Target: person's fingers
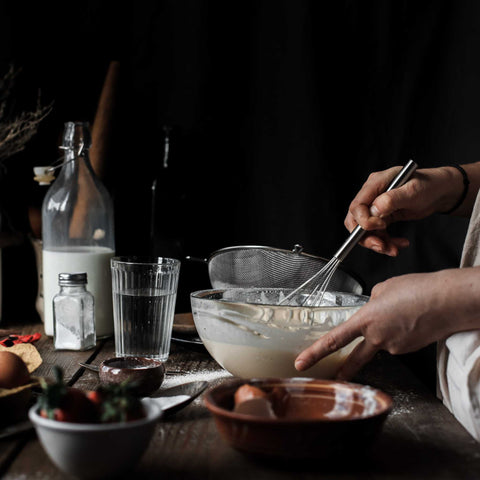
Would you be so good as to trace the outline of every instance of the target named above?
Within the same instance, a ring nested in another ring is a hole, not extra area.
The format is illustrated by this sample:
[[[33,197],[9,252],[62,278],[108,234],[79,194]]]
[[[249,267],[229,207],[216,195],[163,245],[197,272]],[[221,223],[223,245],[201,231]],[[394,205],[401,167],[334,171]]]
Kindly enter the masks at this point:
[[[351,231],[355,228],[357,224],[367,231],[378,230],[384,230],[390,222],[403,219],[402,210],[412,208],[412,201],[417,198],[422,184],[415,177],[405,184],[388,192],[385,191],[393,178],[402,167],[394,167],[382,172],[373,172],[369,177],[350,204],[348,212],[344,222],[348,230]]]
[[[378,253],[383,254],[387,249],[387,244],[385,241],[385,239],[380,236],[374,235],[368,235],[363,238],[360,242],[361,245]]]
[[[391,191],[380,194],[373,202],[371,208],[372,214],[384,219],[389,223],[395,221],[399,221],[404,219],[402,212],[416,208],[412,204],[418,196],[420,190],[418,179],[413,178],[404,185],[391,190]]]
[[[397,242],[396,240],[392,242],[387,232],[381,231],[376,231],[373,233],[369,233],[362,238],[359,243],[366,248],[370,249],[378,253],[385,254],[392,256],[397,256],[400,248],[405,248],[408,244],[408,240],[405,239],[406,243],[401,241]],[[352,219],[352,223],[356,226],[356,222]],[[347,229],[349,227],[346,222]]]
[[[391,237],[385,232],[381,231],[365,236],[360,242],[361,245],[378,253],[394,257],[398,255],[400,250],[408,247],[410,243],[407,238],[399,237]]]
[[[393,167],[387,170],[379,172],[372,172],[355,197],[352,202],[353,205],[362,204],[370,206],[378,196],[387,190],[389,184],[402,167]]]
[[[365,231],[380,230],[385,229],[387,225],[383,219],[372,217],[367,206],[363,205],[358,205],[356,208],[358,215],[362,219],[357,219],[350,210],[345,218],[344,224],[348,231],[351,232],[360,224]],[[365,235],[359,243],[365,247],[373,250],[379,253],[382,253],[387,250],[387,246],[384,240],[377,235],[368,233],[370,234]]]
[[[358,344],[347,358],[337,374],[337,379],[342,380],[349,380],[353,378],[358,371],[374,357],[378,350],[370,344],[364,339]]]
[[[407,238],[401,237],[390,237],[389,239],[391,246],[395,247],[398,255],[398,250],[400,250],[409,247],[410,243],[410,242]]]
[[[363,246],[378,252],[378,253],[382,253],[386,248],[385,240],[381,238],[378,234],[378,232],[373,233],[369,233],[362,238],[359,243]],[[357,223],[353,215],[349,212],[346,217],[344,222],[347,229],[351,232],[357,227]]]
[[[350,232],[359,224],[363,229],[368,231],[375,230],[381,230],[386,228],[387,224],[384,220],[378,217],[373,216],[368,205],[364,204],[352,204],[346,217],[344,223],[346,227]]]
[[[400,250],[408,247],[410,243],[408,239],[403,237],[391,237],[383,232],[378,232],[377,236],[366,237],[364,240],[363,246],[371,249],[378,253],[384,254],[388,256],[394,257],[398,256]]]
[[[355,317],[351,317],[348,321],[340,325],[324,335],[309,347],[298,355],[295,361],[295,368],[300,371],[305,370],[309,368],[321,359],[329,354],[334,352],[348,344],[357,337],[361,336],[361,332],[356,322],[351,320]]]

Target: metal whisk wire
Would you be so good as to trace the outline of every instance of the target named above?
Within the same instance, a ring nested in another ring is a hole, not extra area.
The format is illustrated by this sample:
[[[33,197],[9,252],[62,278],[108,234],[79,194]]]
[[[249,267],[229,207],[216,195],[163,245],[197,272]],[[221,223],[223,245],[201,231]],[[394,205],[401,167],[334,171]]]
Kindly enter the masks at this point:
[[[285,304],[302,292],[306,290],[309,294],[300,304],[303,306],[316,306],[320,305],[330,282],[337,268],[354,247],[362,238],[366,232],[360,225],[357,225],[345,242],[324,267],[285,297],[279,304]],[[389,185],[386,192],[401,186],[409,180],[417,168],[417,164],[412,160],[410,160],[401,170]]]
[[[314,306],[319,305],[322,303],[324,295],[339,264],[340,264],[340,260],[334,256],[327,264],[325,267],[325,271],[323,275],[322,283],[317,285],[307,298],[304,303],[308,306]]]

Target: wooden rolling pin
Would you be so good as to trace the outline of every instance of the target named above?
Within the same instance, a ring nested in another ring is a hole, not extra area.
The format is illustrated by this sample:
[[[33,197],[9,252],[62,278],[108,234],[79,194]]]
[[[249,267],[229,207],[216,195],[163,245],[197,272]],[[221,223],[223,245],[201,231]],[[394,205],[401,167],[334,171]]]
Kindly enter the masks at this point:
[[[109,66],[99,100],[95,117],[92,129],[92,146],[90,150],[90,158],[92,166],[96,174],[100,179],[104,179],[107,168],[107,164],[111,145],[115,114],[116,100],[118,93],[120,69],[120,63],[117,61],[112,61]]]
[[[112,61],[109,66],[100,97],[92,129],[92,144],[89,155],[92,166],[95,173],[101,180],[105,177],[113,128],[114,118],[114,113],[118,88],[118,81],[120,70],[120,65],[118,61]],[[69,234],[71,238],[80,238],[85,236],[84,229],[88,206],[88,196],[85,192],[89,192],[89,186],[86,182],[92,181],[89,177],[83,176],[79,176],[79,193],[72,217]]]

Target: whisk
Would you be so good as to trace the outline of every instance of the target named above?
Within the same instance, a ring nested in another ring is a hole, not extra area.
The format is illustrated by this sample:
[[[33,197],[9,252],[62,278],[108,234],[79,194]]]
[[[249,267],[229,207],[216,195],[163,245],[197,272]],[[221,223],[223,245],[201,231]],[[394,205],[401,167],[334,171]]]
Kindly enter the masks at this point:
[[[366,232],[360,225],[358,225],[328,263],[324,267],[280,301],[278,305],[285,304],[300,293],[306,290],[309,294],[300,304],[303,306],[316,306],[320,305],[330,282],[339,264],[343,261],[353,248],[362,238]],[[401,186],[408,181],[417,168],[417,165],[412,159],[408,162],[391,182],[386,191],[388,191]]]

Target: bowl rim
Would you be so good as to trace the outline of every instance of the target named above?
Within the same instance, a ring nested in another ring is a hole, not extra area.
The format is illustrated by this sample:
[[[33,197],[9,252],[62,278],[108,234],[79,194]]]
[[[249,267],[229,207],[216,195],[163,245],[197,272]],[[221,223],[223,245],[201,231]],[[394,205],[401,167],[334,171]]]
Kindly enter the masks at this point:
[[[143,357],[139,355],[131,356],[110,357],[102,361],[99,367],[99,371],[111,372],[113,370],[118,370],[124,372],[128,372],[133,371],[138,373],[141,372],[161,371],[164,372],[165,368],[164,362],[156,359],[147,357]],[[129,360],[134,362],[138,360],[141,362],[145,362],[145,365],[136,367],[122,367],[111,365],[111,363],[122,361]]]
[[[157,421],[163,416],[163,409],[149,398],[145,398],[140,400],[146,410],[146,416],[140,419],[125,422],[103,423],[82,423],[64,422],[46,418],[40,416],[38,412],[39,406],[36,404],[31,407],[28,412],[29,419],[33,423],[35,427],[46,428],[51,430],[92,433],[101,432],[106,432],[118,430],[126,430],[140,427]]]
[[[361,422],[370,419],[388,415],[393,407],[393,398],[385,392],[377,388],[368,385],[345,381],[304,377],[274,378],[248,378],[244,379],[238,377],[234,379],[229,379],[209,389],[204,396],[204,403],[208,410],[214,415],[232,420],[256,424],[273,424],[278,425],[313,424]],[[245,383],[257,386],[267,383],[288,383],[292,385],[304,383],[311,384],[318,384],[342,386],[355,390],[362,388],[368,388],[374,391],[380,399],[382,403],[382,408],[373,414],[351,418],[289,418],[271,418],[261,417],[249,414],[239,413],[224,408],[217,405],[213,399],[213,393],[218,390],[223,389],[237,388]]]
[[[249,306],[253,305],[260,306],[284,308],[294,309],[313,310],[333,309],[337,310],[353,308],[359,308],[369,301],[370,297],[366,295],[348,292],[332,291],[334,293],[339,293],[356,297],[360,299],[364,299],[366,302],[355,306],[349,305],[341,306],[343,305],[313,306],[308,307],[300,305],[274,305],[266,303],[249,303],[241,301],[223,299],[206,298],[207,295],[229,291],[239,291],[286,290],[295,290],[293,289],[286,289],[278,287],[267,288],[263,287],[250,287],[246,288],[242,287],[227,288],[207,289],[194,291],[190,293],[190,298],[196,300],[212,302],[217,302],[223,304],[245,305]],[[195,322],[195,316],[194,311],[192,311],[193,315]]]

